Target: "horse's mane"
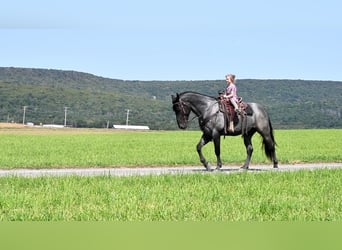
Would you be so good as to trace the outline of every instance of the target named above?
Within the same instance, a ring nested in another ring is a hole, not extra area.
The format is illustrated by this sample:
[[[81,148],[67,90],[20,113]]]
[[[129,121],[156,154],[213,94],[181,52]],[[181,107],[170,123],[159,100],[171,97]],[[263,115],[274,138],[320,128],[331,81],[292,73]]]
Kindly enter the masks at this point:
[[[206,97],[214,99],[217,99],[217,97],[215,97],[204,94],[193,91],[186,91],[179,94],[181,96],[185,94],[193,94]]]

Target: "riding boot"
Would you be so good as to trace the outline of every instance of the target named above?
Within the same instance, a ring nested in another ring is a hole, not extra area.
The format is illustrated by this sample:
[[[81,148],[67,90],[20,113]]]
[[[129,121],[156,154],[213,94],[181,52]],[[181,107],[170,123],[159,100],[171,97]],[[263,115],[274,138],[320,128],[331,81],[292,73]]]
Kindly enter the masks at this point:
[[[238,108],[236,108],[235,111],[237,114],[241,114],[241,110]]]
[[[229,123],[229,127],[228,131],[232,133],[234,133],[234,126],[233,121],[230,121]]]

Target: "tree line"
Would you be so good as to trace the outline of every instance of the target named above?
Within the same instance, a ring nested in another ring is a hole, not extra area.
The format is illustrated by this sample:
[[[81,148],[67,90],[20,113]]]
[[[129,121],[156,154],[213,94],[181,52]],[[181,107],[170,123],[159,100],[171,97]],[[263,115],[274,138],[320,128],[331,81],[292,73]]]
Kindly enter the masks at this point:
[[[218,92],[226,86],[225,80],[182,81],[129,81],[99,77],[90,74],[72,71],[0,67],[0,122],[7,121],[21,123],[23,119],[23,107],[26,106],[25,121],[37,124],[64,124],[65,114],[65,107],[67,107],[67,125],[74,127],[105,127],[109,124],[126,124],[126,111],[130,109],[129,124],[136,125],[146,125],[153,129],[168,130],[177,129],[176,123],[171,104],[171,94],[184,91],[194,91],[213,96],[217,96]],[[342,128],[341,110],[342,82],[333,81],[275,80],[239,79],[237,83],[239,95],[247,102],[257,102],[265,106],[270,115],[275,128]],[[197,128],[198,124],[194,120],[191,124],[191,128]]]

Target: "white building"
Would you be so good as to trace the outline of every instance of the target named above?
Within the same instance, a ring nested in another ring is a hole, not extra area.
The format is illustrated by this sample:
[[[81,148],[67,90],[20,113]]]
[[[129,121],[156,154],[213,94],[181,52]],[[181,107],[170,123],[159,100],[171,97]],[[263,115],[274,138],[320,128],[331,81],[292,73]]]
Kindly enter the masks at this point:
[[[129,125],[113,125],[113,128],[116,129],[123,129],[138,130],[147,130],[151,129],[147,126],[130,125]]]

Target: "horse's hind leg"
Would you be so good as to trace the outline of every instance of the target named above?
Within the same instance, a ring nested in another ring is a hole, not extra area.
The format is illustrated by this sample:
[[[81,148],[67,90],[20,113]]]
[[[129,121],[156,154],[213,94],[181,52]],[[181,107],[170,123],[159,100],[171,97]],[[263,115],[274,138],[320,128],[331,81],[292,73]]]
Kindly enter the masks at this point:
[[[197,151],[201,162],[208,171],[212,170],[211,169],[210,165],[209,164],[206,160],[204,156],[203,155],[202,151],[202,147],[208,143],[208,142],[212,140],[208,138],[203,134],[198,144],[197,145]]]
[[[245,135],[244,138],[244,142],[246,149],[247,155],[244,165],[243,164],[242,169],[248,169],[249,167],[249,166],[251,159],[253,151],[253,148],[251,139],[251,135]]]

